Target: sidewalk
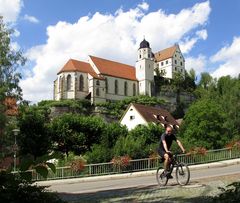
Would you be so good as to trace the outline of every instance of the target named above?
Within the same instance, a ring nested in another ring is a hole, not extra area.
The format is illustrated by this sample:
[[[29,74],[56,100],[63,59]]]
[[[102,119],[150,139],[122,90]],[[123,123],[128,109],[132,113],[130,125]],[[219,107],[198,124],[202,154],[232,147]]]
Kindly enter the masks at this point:
[[[55,180],[41,181],[37,182],[38,185],[52,185],[64,183],[69,183],[69,184],[78,182],[84,182],[99,181],[103,180],[120,179],[125,178],[142,176],[153,175],[156,173],[156,170],[149,170],[151,171],[146,171],[129,173],[110,175],[101,176],[89,177],[80,178],[62,179]],[[204,164],[195,165],[189,166],[191,171],[201,169],[213,168],[220,167],[224,167],[226,166],[240,164],[240,158],[236,159],[234,159],[216,162]]]

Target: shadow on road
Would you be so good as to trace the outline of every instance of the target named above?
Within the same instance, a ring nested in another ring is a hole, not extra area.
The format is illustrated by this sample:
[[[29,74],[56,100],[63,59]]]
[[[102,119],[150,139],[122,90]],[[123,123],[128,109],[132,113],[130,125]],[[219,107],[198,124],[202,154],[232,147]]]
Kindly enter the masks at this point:
[[[59,196],[64,200],[68,202],[74,203],[81,202],[112,202],[117,203],[124,202],[131,202],[135,203],[142,202],[150,203],[165,202],[169,203],[172,202],[193,202],[206,203],[210,201],[210,198],[206,197],[209,191],[209,187],[205,186],[194,187],[194,185],[200,185],[196,182],[192,182],[189,187],[181,187],[175,184],[171,184],[166,187],[162,188],[155,185],[142,187],[135,187],[129,188],[100,191],[89,193],[77,194],[63,193],[59,193]]]

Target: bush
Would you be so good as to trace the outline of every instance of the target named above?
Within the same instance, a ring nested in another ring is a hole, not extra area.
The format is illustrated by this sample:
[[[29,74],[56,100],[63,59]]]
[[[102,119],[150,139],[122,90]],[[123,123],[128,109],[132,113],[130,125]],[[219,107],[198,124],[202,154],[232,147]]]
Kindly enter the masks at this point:
[[[0,173],[0,196],[1,202],[16,203],[61,203],[65,202],[61,200],[56,193],[53,193],[46,190],[46,187],[34,185],[31,185],[30,183],[23,180],[12,174],[9,174],[4,171],[3,171],[1,172]]]
[[[213,203],[219,203],[217,202],[226,203],[238,203],[240,199],[240,182],[234,182],[234,183],[227,185],[227,186],[226,190],[225,188],[221,188],[219,189],[223,192],[221,194],[213,198]]]

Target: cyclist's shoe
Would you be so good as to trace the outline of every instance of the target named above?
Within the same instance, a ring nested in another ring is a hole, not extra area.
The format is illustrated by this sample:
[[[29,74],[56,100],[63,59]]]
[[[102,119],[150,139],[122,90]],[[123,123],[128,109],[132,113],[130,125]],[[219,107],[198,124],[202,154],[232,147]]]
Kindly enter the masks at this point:
[[[173,176],[170,174],[168,174],[167,177],[169,179],[173,179]]]
[[[173,177],[169,171],[164,171],[164,176],[168,178],[169,179],[173,179]]]

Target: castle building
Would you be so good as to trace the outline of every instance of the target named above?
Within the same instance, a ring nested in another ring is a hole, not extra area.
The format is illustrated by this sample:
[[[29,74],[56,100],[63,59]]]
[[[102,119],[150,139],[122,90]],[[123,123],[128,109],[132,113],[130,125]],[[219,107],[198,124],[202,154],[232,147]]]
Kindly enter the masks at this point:
[[[93,56],[88,56],[88,62],[84,62],[72,59],[69,60],[57,74],[57,78],[54,82],[54,100],[69,99],[87,99],[91,100],[91,103],[99,103],[109,101],[113,101],[125,99],[125,98],[138,95],[147,95],[152,96],[154,81],[155,70],[157,67],[162,74],[164,72],[163,76],[172,80],[175,72],[185,73],[185,65],[183,56],[178,45],[171,47],[153,54],[149,43],[144,39],[140,44],[136,63],[135,67],[133,66],[113,61]]]

